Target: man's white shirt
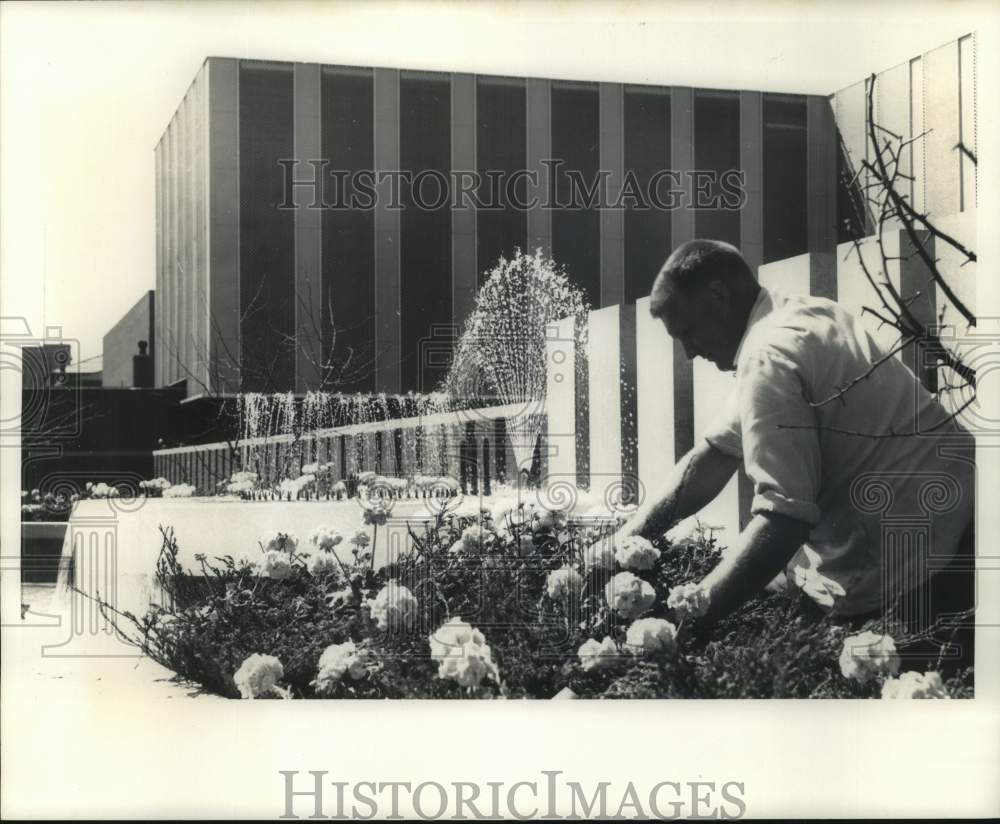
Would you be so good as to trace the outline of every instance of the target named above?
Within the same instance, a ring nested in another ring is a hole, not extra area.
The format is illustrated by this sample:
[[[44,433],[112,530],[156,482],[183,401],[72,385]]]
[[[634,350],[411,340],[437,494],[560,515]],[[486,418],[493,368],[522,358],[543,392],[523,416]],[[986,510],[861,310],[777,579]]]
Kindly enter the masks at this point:
[[[774,512],[810,523],[810,538],[787,566],[799,581],[818,574],[840,585],[846,594],[837,599],[836,611],[856,615],[887,606],[897,595],[921,583],[952,557],[973,516],[975,486],[973,440],[895,355],[872,367],[887,354],[871,337],[860,320],[833,301],[813,297],[785,295],[761,288],[736,355],[736,385],[723,411],[704,436],[717,450],[742,458],[753,487],[752,514]]]

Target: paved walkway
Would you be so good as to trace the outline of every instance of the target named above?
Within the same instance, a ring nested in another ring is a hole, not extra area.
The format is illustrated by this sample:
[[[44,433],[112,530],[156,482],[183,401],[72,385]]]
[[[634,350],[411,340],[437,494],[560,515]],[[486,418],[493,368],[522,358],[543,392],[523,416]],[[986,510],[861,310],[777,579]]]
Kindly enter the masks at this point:
[[[72,633],[69,616],[56,610],[55,585],[24,585],[22,589],[22,624],[3,626],[2,686],[5,704],[16,693],[19,701],[10,706],[21,706],[21,700],[33,714],[54,703],[62,704],[68,701],[84,703],[135,699],[141,691],[143,698],[218,700],[226,699],[200,692],[197,686],[179,682],[174,674],[147,657],[140,656],[135,648],[106,633],[76,635]]]

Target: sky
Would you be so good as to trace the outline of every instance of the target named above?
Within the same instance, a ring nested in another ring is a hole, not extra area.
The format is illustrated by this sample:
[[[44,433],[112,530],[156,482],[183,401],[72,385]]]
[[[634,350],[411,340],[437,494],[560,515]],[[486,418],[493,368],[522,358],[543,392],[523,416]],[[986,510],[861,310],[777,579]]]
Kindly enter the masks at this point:
[[[99,368],[102,336],[155,282],[155,201],[153,149],[205,56],[224,56],[577,79],[828,94],[987,24],[996,28],[997,14],[980,2],[799,2],[795,3],[505,2],[261,2],[1,3],[0,8],[0,315],[25,317],[34,335],[59,325],[64,337],[78,341],[83,368]]]

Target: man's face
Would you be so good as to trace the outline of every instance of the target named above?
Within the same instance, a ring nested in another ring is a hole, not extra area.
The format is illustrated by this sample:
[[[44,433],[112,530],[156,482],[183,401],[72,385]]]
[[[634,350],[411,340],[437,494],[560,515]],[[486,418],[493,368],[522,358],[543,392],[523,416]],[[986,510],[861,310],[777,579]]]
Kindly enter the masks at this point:
[[[688,292],[678,289],[671,289],[668,294],[662,319],[668,333],[682,345],[689,360],[699,356],[713,363],[721,370],[730,370],[734,368],[733,361],[740,336],[734,333],[731,306],[727,288],[721,282],[712,282],[703,287]]]

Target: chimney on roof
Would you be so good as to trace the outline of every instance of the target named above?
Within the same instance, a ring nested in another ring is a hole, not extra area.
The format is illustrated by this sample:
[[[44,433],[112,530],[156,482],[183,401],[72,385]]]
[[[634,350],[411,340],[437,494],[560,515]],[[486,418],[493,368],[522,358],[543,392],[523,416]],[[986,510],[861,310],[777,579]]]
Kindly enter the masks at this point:
[[[138,343],[138,354],[133,356],[133,386],[139,388],[152,388],[154,381],[153,358],[147,352],[148,346],[148,342],[141,339]]]

